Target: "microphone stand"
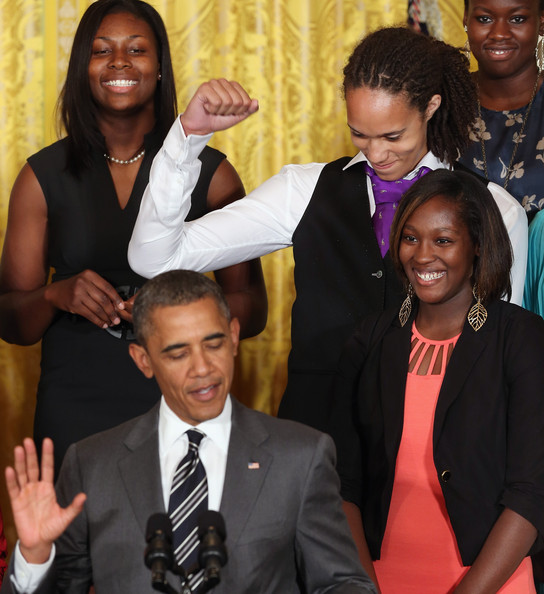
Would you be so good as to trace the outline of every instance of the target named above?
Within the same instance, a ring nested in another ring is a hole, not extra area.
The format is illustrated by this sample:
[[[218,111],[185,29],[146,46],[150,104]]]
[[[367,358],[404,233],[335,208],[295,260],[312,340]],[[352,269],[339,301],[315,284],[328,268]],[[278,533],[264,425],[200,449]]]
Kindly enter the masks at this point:
[[[180,576],[181,580],[181,589],[179,593],[176,589],[171,586],[165,576],[163,581],[153,581],[152,584],[153,589],[168,594],[193,594],[189,584],[188,576],[190,575],[182,566],[175,564],[170,570],[173,574]]]
[[[210,582],[203,582],[198,589],[196,593],[197,594],[203,594],[207,592],[216,586],[218,582],[212,582],[208,581]],[[181,593],[184,594],[186,593]]]
[[[167,580],[163,582],[154,582],[152,585],[154,589],[168,594],[204,594],[210,590],[218,584],[220,580],[204,580],[195,593],[194,593],[190,586],[188,577],[200,569],[199,565],[195,564],[188,573],[182,566],[176,564],[175,566],[171,568],[171,572],[181,577],[181,589],[179,593],[169,584]]]
[[[224,542],[226,534],[223,518],[219,512],[207,510],[199,519],[199,533],[200,545],[198,557],[198,562],[193,564],[188,571],[182,566],[176,562],[172,553],[172,531],[170,519],[167,514],[154,514],[149,518],[146,533],[146,540],[148,544],[144,556],[145,563],[152,570],[152,589],[169,594],[179,594],[171,585],[166,578],[166,571],[170,570],[174,575],[180,576],[181,586],[180,594],[193,594],[189,578],[202,568],[204,572],[202,581],[195,594],[204,594],[220,583],[220,569],[227,562],[227,552]]]
[[[186,572],[181,566],[176,566],[173,570],[173,572],[182,577],[182,588],[180,594],[193,594],[193,591],[189,584],[189,577],[201,569],[200,565],[196,563]],[[217,586],[220,581],[219,576],[212,576],[210,580],[205,573],[204,576],[203,581],[194,593],[195,594],[204,594],[216,586]]]

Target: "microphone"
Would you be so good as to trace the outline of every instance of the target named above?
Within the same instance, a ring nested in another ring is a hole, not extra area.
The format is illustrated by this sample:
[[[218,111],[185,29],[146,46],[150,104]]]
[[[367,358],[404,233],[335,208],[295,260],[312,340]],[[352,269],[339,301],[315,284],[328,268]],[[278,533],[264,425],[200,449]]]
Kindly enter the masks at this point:
[[[216,511],[208,510],[199,517],[198,526],[198,534],[200,542],[198,554],[198,559],[200,567],[204,569],[203,584],[205,591],[214,587],[220,582],[220,569],[227,561],[227,550],[224,544],[226,537],[225,523],[221,514]]]
[[[173,562],[172,539],[173,541],[171,520],[167,514],[163,513],[154,513],[148,520],[146,530],[146,541],[148,544],[145,550],[144,557],[145,563],[151,570],[151,582],[154,589],[164,592],[168,592],[170,588],[166,578],[166,571],[172,568]]]

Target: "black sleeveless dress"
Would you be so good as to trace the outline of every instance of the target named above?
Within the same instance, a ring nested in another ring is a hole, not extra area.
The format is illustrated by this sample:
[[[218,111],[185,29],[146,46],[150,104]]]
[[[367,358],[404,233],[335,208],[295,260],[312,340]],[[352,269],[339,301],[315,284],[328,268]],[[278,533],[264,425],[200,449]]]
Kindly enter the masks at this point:
[[[57,473],[67,447],[72,443],[97,432],[107,429],[149,410],[159,400],[160,392],[155,380],[145,378],[129,356],[128,347],[132,333],[128,325],[119,330],[102,330],[81,316],[60,311],[42,339],[41,373],[38,389],[34,428],[34,438],[39,445],[45,436],[53,439],[55,448],[55,465]],[[50,267],[54,268],[53,281],[69,278],[89,268],[94,271],[123,293],[131,294],[146,281],[130,269],[127,258],[127,250],[143,193],[148,182],[151,164],[162,143],[162,138],[155,132],[145,137],[145,153],[129,200],[124,210],[119,205],[113,181],[105,158],[98,151],[93,156],[93,166],[76,177],[66,170],[67,141],[61,140],[33,155],[28,161],[44,192],[48,210],[48,255]],[[194,195],[190,218],[197,218],[205,214],[208,186],[215,171],[225,155],[207,146],[201,154],[202,170]]]

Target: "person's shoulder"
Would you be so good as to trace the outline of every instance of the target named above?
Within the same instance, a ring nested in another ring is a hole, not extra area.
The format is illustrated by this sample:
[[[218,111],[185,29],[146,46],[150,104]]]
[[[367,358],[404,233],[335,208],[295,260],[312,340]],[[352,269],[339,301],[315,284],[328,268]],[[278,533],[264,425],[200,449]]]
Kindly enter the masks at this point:
[[[352,336],[352,340],[367,347],[378,343],[390,329],[400,327],[399,316],[400,307],[395,305],[388,308],[381,312],[374,312],[364,317],[360,323],[357,329]],[[414,310],[412,317],[416,314]]]
[[[357,170],[357,167],[353,168],[347,165],[355,158],[350,156],[344,156],[330,162],[316,162],[289,164],[283,166],[278,174],[283,175],[300,177],[310,176],[314,183],[319,179],[321,175],[329,174],[333,172],[340,174]]]
[[[527,218],[525,209],[521,205],[519,201],[503,187],[494,182],[489,181],[487,187],[495,201],[504,218],[508,213],[514,213],[523,220],[524,224],[527,225]]]
[[[489,307],[497,311],[497,312],[502,318],[513,319],[527,323],[532,321],[539,324],[544,321],[540,316],[516,304],[508,302],[502,299],[498,299],[492,303]]]
[[[495,360],[502,359],[503,372],[512,382],[527,373],[526,377],[533,376],[533,384],[541,386],[544,381],[544,367],[542,363],[544,356],[544,319],[540,316],[517,305],[501,301],[497,301],[486,307],[488,311],[488,318],[485,324],[478,332],[486,343],[488,351]],[[489,322],[489,328],[484,331]]]
[[[525,336],[528,340],[530,335],[542,335],[544,338],[544,319],[540,316],[518,305],[501,300],[497,300],[488,306],[488,319],[496,319],[496,323],[504,329],[507,334],[518,335],[522,338]],[[492,323],[489,328],[492,329],[494,325]]]
[[[356,164],[354,160],[355,160],[355,157],[351,156],[342,156],[332,161],[327,164],[328,167],[337,167],[342,169],[342,170],[346,169],[347,165],[354,161],[354,165]]]
[[[117,451],[126,452],[126,446],[133,442],[135,447],[140,439],[144,439],[150,435],[152,429],[158,427],[158,405],[155,405],[150,411],[116,426],[85,438],[70,446],[77,450],[77,454],[79,458],[91,457],[95,459],[101,456],[108,458],[112,458]]]
[[[487,186],[489,184],[489,180],[485,176],[471,168],[465,164],[458,160],[453,165],[453,169],[456,171],[461,171],[472,175],[476,178],[480,180],[483,184]]]
[[[65,137],[43,148],[29,157],[28,159],[29,163],[46,160],[56,159],[60,157],[65,158],[67,154],[68,142],[67,138]]]
[[[201,162],[215,162],[219,163],[226,158],[226,154],[210,146],[206,145],[201,152],[198,158]]]
[[[331,439],[327,435],[313,428],[298,422],[286,419],[282,419],[247,407],[236,400],[234,405],[236,411],[233,417],[233,423],[241,423],[246,433],[248,427],[253,428],[256,433],[264,431],[267,435],[267,441],[271,443],[275,443],[284,447],[290,448],[295,445],[299,446],[304,443],[314,445],[323,440]]]
[[[530,237],[536,233],[542,233],[544,230],[544,210],[540,210],[534,217],[529,227],[529,235]]]
[[[56,176],[66,168],[68,149],[68,142],[66,137],[44,148],[28,158],[27,161],[37,177],[43,181],[45,177]]]

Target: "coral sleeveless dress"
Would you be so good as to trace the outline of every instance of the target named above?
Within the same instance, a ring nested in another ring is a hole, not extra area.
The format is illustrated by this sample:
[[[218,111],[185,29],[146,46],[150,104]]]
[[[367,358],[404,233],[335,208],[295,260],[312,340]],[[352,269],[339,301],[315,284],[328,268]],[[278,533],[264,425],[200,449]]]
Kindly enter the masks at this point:
[[[394,484],[380,560],[373,562],[382,594],[402,592],[406,594],[444,594],[452,592],[469,569],[462,564],[455,537],[447,512],[433,459],[432,439],[435,408],[448,361],[459,336],[443,341],[432,341],[421,336],[413,324],[410,362],[406,388],[403,432],[396,462]],[[535,594],[531,560],[527,556],[505,585],[499,590],[500,594]]]

